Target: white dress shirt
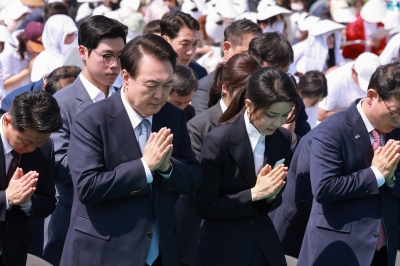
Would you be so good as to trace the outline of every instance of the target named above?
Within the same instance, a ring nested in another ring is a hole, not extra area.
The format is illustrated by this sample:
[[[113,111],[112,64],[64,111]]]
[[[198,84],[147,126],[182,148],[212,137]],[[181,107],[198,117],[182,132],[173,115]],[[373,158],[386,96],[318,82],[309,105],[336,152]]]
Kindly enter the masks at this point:
[[[370,140],[372,143],[374,139],[372,133],[371,133],[375,128],[370,122],[366,116],[363,110],[361,105],[363,101],[361,99],[357,105],[357,109],[360,114],[363,121],[366,127],[369,134]],[[371,168],[374,173],[377,180],[378,187],[381,187],[384,183],[385,185],[385,179],[381,172],[374,166],[369,167]],[[381,134],[381,145],[385,143],[385,135],[383,134]],[[392,187],[394,186],[390,186],[388,187]]]
[[[219,102],[221,109],[222,109],[222,113],[224,113],[227,109],[227,107],[223,101],[222,98],[221,98]]]
[[[148,132],[150,136],[153,115],[143,118],[130,106],[125,97],[124,91],[124,87],[123,87],[119,90],[121,90],[121,96],[124,107],[126,110],[135,134],[136,140],[138,139],[140,133],[140,129],[139,126],[141,122],[143,119],[147,119],[149,122],[149,127],[147,132]],[[147,183],[152,183],[153,181],[153,176],[146,162],[142,157],[141,159],[142,163],[144,167],[146,176]],[[164,178],[169,179],[170,176],[172,172],[172,168],[169,174],[163,174],[159,172]]]
[[[93,102],[93,103],[97,102],[106,98],[104,93],[94,85],[90,82],[80,73],[79,77],[82,83],[89,95]],[[115,90],[112,84],[111,86],[110,84],[108,92],[108,97],[109,97],[115,93]]]
[[[244,117],[247,135],[248,135],[251,146],[253,153],[254,162],[255,168],[255,173],[257,177],[263,166],[264,161],[265,141],[265,135],[259,132],[250,121],[248,115],[247,111],[245,111]]]

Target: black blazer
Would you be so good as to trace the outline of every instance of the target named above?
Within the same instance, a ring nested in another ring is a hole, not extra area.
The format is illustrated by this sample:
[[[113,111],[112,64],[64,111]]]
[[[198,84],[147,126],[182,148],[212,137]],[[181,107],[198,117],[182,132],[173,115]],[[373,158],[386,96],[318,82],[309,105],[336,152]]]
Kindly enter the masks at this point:
[[[272,205],[268,205],[265,200],[252,202],[250,189],[255,186],[256,178],[253,155],[244,120],[244,114],[229,124],[218,126],[205,136],[201,156],[201,169],[203,176],[203,182],[196,196],[195,203],[196,211],[200,218],[204,219],[200,231],[200,237],[197,261],[197,265],[248,265],[252,257],[254,245],[258,245],[272,266],[286,265],[283,251],[277,234],[268,213],[281,204],[281,195],[278,194]],[[288,163],[291,155],[290,144],[290,132],[283,128],[279,128],[272,135],[265,137],[265,147],[264,162],[273,166],[278,160],[285,158]]]
[[[153,116],[152,131],[157,132],[163,127],[169,127],[173,135],[173,151],[171,159],[173,170],[168,180],[164,179],[156,170],[153,174],[152,193],[150,191],[145,175],[145,170],[141,160],[142,154],[129,118],[122,102],[120,91],[112,96],[89,106],[77,115],[73,123],[68,151],[68,158],[74,189],[74,198],[71,215],[71,221],[62,255],[61,265],[71,266],[76,265],[110,265],[114,266],[137,265],[144,265],[150,246],[154,222],[157,220],[160,236],[160,253],[164,266],[174,266],[178,264],[178,249],[175,225],[176,219],[174,209],[175,201],[174,192],[185,194],[195,193],[201,182],[201,175],[198,163],[190,147],[190,139],[187,132],[185,115],[183,111],[167,102],[158,113]]]
[[[32,203],[32,207],[29,217],[19,207],[15,205],[6,210],[6,201],[5,190],[8,186],[7,182],[5,160],[4,156],[3,145],[0,145],[0,248],[3,248],[5,244],[9,265],[16,266],[26,266],[27,247],[31,239],[27,223],[28,220],[42,219],[48,216],[55,209],[56,197],[55,199],[54,164],[54,159],[53,142],[49,138],[41,147],[30,153],[21,155],[20,166],[25,174],[30,171],[36,171],[39,173],[38,180],[35,191],[31,198]]]

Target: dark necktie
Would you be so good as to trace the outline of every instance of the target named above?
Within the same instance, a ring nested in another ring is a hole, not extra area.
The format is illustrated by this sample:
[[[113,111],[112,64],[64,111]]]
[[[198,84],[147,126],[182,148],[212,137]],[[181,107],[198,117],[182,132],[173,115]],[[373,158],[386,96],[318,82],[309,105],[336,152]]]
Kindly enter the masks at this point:
[[[7,174],[7,185],[8,185],[11,179],[19,164],[21,154],[18,153],[14,150],[12,150],[11,153],[13,157],[10,163]]]
[[[379,251],[386,242],[387,239],[383,221],[381,219],[379,233],[376,248],[376,250]],[[379,131],[375,129],[371,132],[373,136],[372,146],[374,151],[381,146],[381,136]]]

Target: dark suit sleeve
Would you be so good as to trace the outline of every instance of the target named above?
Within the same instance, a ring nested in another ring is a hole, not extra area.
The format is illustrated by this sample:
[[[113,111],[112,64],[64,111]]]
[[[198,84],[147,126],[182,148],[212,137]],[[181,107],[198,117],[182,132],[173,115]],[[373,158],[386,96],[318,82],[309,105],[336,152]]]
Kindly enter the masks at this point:
[[[187,130],[186,123],[185,114],[184,112],[180,112],[182,115],[180,130],[181,135],[180,143],[180,147],[177,156],[171,156],[171,162],[173,165],[173,169],[171,174],[167,181],[163,187],[163,190],[172,190],[181,194],[192,194],[196,192],[200,185],[202,180],[199,164],[195,158],[190,144],[190,138]]]
[[[298,96],[299,98],[299,108],[300,106],[299,114],[296,120],[295,131],[294,131],[297,136],[298,134],[298,140],[299,142],[300,138],[307,134],[311,129],[311,128],[308,122],[307,123],[308,117],[308,116],[305,111],[305,106],[300,96]]]
[[[192,99],[191,104],[195,109],[196,115],[198,115],[202,112],[208,109],[208,104],[209,92],[212,84],[212,80],[211,76],[214,76],[210,74],[199,80],[198,88],[195,92]]]
[[[201,122],[198,120],[193,120],[188,122],[187,127],[190,137],[191,142],[191,146],[196,158],[196,160],[200,161],[200,156],[203,143],[203,136],[202,132],[199,128],[199,124],[195,122]]]
[[[195,205],[196,211],[198,216],[203,219],[227,219],[240,216],[252,216],[252,206],[251,189],[242,190],[234,194],[222,194],[219,188],[224,167],[237,167],[234,165],[223,165],[224,158],[221,152],[221,147],[219,141],[210,133],[205,136],[203,147],[201,154],[201,170],[203,177],[203,182],[197,194],[196,193]],[[231,180],[235,180],[233,176]]]
[[[39,172],[39,179],[41,179],[40,183],[37,184],[35,193],[31,196],[32,206],[30,214],[29,219],[35,219],[44,218],[51,214],[54,211],[56,202],[55,193],[55,183],[54,179],[55,173],[55,167],[54,148],[53,143],[50,139],[45,143],[46,147],[43,147],[42,151],[48,154],[46,157],[47,161],[43,162],[46,166],[44,171]]]
[[[343,175],[343,168],[346,163],[341,148],[340,133],[333,131],[331,127],[326,127],[317,134],[315,132],[312,144],[310,162],[310,175],[313,194],[316,201],[320,203],[340,201],[355,198],[379,194],[376,178],[371,168],[367,168],[356,171],[350,174]]]
[[[56,165],[55,169],[56,173],[56,180],[55,178],[56,183],[63,184],[63,185],[72,183],[70,172],[68,165],[68,161],[67,152],[70,139],[70,128],[69,124],[65,110],[62,105],[62,103],[59,103],[61,108],[60,109],[61,116],[63,121],[63,125],[58,131],[54,132],[51,136],[54,142],[55,156],[55,161]]]

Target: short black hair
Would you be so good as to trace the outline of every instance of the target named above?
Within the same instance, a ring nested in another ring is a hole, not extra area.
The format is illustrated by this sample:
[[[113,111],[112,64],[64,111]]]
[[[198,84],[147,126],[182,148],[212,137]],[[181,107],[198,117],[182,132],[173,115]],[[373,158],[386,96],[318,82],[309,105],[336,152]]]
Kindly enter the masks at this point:
[[[161,36],[165,35],[171,39],[172,39],[176,38],[180,31],[182,27],[187,27],[190,29],[199,31],[200,29],[200,25],[197,20],[188,14],[184,13],[180,11],[170,11],[163,16],[160,22]]]
[[[55,98],[50,94],[42,90],[40,91],[33,91],[25,92],[15,97],[10,107],[9,114],[11,118],[13,128],[21,133],[26,129],[32,129],[41,132],[51,133],[60,129],[63,123],[59,106]]]
[[[255,23],[250,20],[246,19],[241,19],[236,21],[235,21],[229,25],[228,25],[224,31],[224,41],[228,41],[234,46],[238,46],[242,44],[242,40],[244,35],[249,34],[261,35],[262,33],[262,29]]]
[[[68,10],[67,6],[63,3],[59,2],[53,2],[55,3],[46,4],[44,8],[44,12],[45,18],[46,20],[52,16],[58,14],[63,14],[68,16]]]
[[[249,55],[254,56],[261,65],[267,63],[272,66],[279,67],[290,65],[294,60],[294,55],[293,50],[291,45],[284,35],[277,32],[266,32],[256,37],[252,40],[249,45]]]
[[[381,99],[385,101],[391,99],[389,98],[395,97],[396,99],[400,99],[400,62],[395,62],[397,63],[392,63],[380,66],[376,70],[373,74],[368,85],[368,89],[375,89]]]
[[[144,54],[149,55],[161,61],[166,61],[166,60],[170,62],[174,70],[176,65],[177,54],[172,47],[166,40],[159,36],[154,34],[146,34],[135,38],[126,44],[121,53],[121,66],[122,70],[126,70],[132,78],[136,78],[138,66]]]
[[[175,68],[175,70],[173,78],[172,88],[170,93],[171,95],[174,91],[175,92],[180,96],[186,96],[193,92],[197,90],[198,86],[198,80],[197,76],[194,71],[190,68],[186,66],[178,64],[177,64]]]
[[[78,41],[79,45],[82,45],[88,49],[88,53],[90,56],[91,51],[97,48],[100,42],[104,39],[115,39],[121,37],[125,45],[126,41],[126,37],[128,32],[128,27],[113,19],[100,15],[96,15],[88,18],[83,21],[79,28],[78,35]]]
[[[309,98],[313,97],[324,98],[327,96],[327,81],[325,76],[322,72],[315,70],[307,72],[299,78],[299,83],[297,87],[297,90],[301,91],[302,97]]]
[[[160,21],[161,20],[154,20],[146,24],[143,30],[143,34],[161,34]]]
[[[59,80],[66,79],[70,79],[71,83],[77,78],[81,71],[81,69],[77,66],[64,66],[57,68],[54,70],[47,76],[46,81],[45,91],[51,94],[52,95],[63,88],[62,84]]]

